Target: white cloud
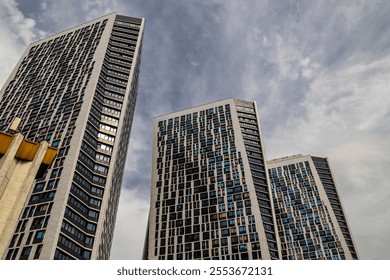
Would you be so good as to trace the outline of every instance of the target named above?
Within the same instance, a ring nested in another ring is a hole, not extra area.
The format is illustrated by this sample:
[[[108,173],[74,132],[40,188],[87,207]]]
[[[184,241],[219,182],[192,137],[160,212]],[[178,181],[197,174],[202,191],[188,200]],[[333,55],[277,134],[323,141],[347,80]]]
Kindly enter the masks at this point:
[[[45,34],[42,30],[35,28],[35,20],[25,17],[19,9],[15,1],[11,0],[5,0],[0,2],[0,36],[1,40],[0,51],[0,63],[1,67],[0,78],[0,85],[2,85],[18,60],[21,54],[27,45],[28,44],[38,39]]]
[[[340,5],[340,11],[343,15],[345,19],[345,25],[348,31],[354,28],[359,22],[361,15],[366,12],[373,9],[372,8],[372,7],[377,5],[377,3],[374,4],[372,1],[362,0],[354,0],[353,5],[349,4],[344,4]]]
[[[145,153],[149,151],[150,147],[151,135],[150,136],[147,134],[148,130],[144,128],[152,126],[152,120],[146,120],[142,121],[137,114],[134,118],[132,129],[131,137],[129,145],[127,158],[126,161],[126,167],[125,172],[130,178],[133,172],[137,172],[144,167],[145,162],[149,163],[150,158],[145,158]]]
[[[125,259],[140,260],[142,257],[143,246],[146,232],[147,220],[149,209],[149,199],[145,199],[137,190],[131,190],[123,188],[121,194],[115,229],[112,251],[110,259],[116,260]]]
[[[337,71],[325,71],[312,83],[305,100],[302,105],[308,112],[307,118],[311,119],[315,122],[317,127],[323,126],[332,127],[339,130],[349,128],[354,128],[360,130],[376,130],[388,128],[388,123],[384,118],[390,113],[390,95],[387,93],[390,86],[390,80],[387,78],[390,73],[390,55],[379,60],[366,64],[355,64],[342,68]]]
[[[46,1],[39,4],[40,14],[36,14],[37,19],[49,33],[54,33],[65,30],[72,27],[90,20],[101,17],[112,12],[117,12],[118,4],[118,0],[86,0],[82,1],[74,0],[60,0],[58,1]]]

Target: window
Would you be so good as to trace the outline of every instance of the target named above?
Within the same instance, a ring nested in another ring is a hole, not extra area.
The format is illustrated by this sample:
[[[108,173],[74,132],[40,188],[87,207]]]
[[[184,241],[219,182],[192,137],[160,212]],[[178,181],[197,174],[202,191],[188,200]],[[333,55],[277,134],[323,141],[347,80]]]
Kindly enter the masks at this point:
[[[91,187],[91,192],[101,196],[103,193],[103,189],[102,189],[95,187]]]
[[[34,191],[39,191],[43,190],[44,186],[44,183],[43,182],[39,182],[38,184],[37,182],[34,188]]]
[[[95,163],[94,170],[100,173],[102,173],[106,174],[108,172],[108,168],[104,166],[96,164]]]
[[[58,180],[50,180],[48,183],[47,189],[49,190],[52,189],[56,188],[58,184]]]
[[[101,205],[101,201],[93,198],[90,198],[90,204],[91,204],[98,207]]]
[[[42,217],[37,217],[36,219],[35,217],[32,223],[32,227],[39,227],[43,224],[44,220],[44,218]]]
[[[102,133],[99,132],[98,135],[98,137],[107,141],[114,142],[115,138],[106,134]]]
[[[109,163],[110,161],[110,157],[106,155],[100,154],[96,154],[96,159],[102,161]]]
[[[42,250],[43,245],[38,245],[34,255],[34,259],[38,259]]]
[[[37,195],[35,195],[31,196],[30,202],[34,202],[38,200],[40,196],[39,195],[38,193]]]
[[[54,169],[51,174],[51,178],[58,176],[60,176],[62,172],[62,168],[58,169]]]
[[[29,256],[31,252],[32,247],[30,245],[29,247],[25,247],[22,251],[21,255],[21,259],[28,259]]]
[[[116,132],[116,128],[103,124],[100,124],[100,128],[108,131],[116,133],[114,132]]]
[[[91,231],[95,231],[96,229],[96,225],[91,223],[88,223],[87,225],[87,229]]]
[[[42,231],[37,231],[35,235],[35,239],[43,239],[45,234],[45,230],[40,230]]]
[[[247,245],[246,244],[243,244],[239,245],[239,248],[240,252],[246,252],[247,250]]]
[[[94,175],[93,178],[92,178],[95,183],[101,184],[105,184],[106,181],[105,178]]]
[[[53,140],[52,147],[58,147],[60,142],[60,140],[55,140],[54,142]]]
[[[112,147],[104,144],[99,143],[98,145],[98,149],[103,150],[110,153],[112,152]]]
[[[230,232],[230,230],[228,229],[222,229],[221,232],[221,236],[225,237],[223,236],[229,236]]]
[[[89,245],[92,245],[94,240],[94,238],[86,236],[85,239],[85,243]]]
[[[36,210],[36,212],[42,212],[47,210],[48,208],[48,204],[41,204],[43,205],[39,205]]]
[[[98,218],[99,213],[95,211],[91,210],[89,210],[88,215],[90,217],[94,218]]]

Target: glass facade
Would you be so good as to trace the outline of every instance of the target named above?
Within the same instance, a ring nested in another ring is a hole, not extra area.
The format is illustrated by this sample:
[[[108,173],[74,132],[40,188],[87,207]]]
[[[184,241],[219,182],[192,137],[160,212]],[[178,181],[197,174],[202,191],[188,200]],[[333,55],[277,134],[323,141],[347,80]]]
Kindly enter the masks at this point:
[[[277,226],[281,242],[281,258],[287,260],[305,260],[312,259],[317,260],[358,259],[343,209],[326,159],[317,157],[298,155],[268,162],[270,180],[277,222]]]
[[[279,258],[273,215],[262,148],[258,120],[254,103],[230,99],[155,118],[154,134],[151,209],[143,259],[217,259],[228,260],[275,259]]]
[[[39,142],[45,140],[58,149],[58,155],[53,165],[40,177],[36,179],[31,189],[31,194],[22,212],[13,237],[3,258],[10,259],[107,259],[109,256],[125,160],[137,94],[138,80],[144,20],[111,14],[42,40],[30,45],[0,93],[0,130],[6,130],[16,117],[23,119],[18,129],[27,139]]]

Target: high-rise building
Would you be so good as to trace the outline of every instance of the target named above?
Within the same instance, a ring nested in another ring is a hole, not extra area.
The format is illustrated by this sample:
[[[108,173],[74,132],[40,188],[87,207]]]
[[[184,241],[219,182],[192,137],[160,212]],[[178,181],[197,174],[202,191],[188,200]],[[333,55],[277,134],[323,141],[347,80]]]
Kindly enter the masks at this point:
[[[58,148],[58,155],[49,169],[34,180],[12,236],[5,251],[0,253],[4,259],[105,259],[109,258],[122,179],[131,127],[136,100],[144,24],[144,19],[133,18],[112,13],[36,42],[29,45],[0,92],[0,130],[6,131],[15,118],[21,119],[18,131],[29,140],[40,142],[45,140],[53,147]]]
[[[154,118],[151,193],[150,213],[144,249],[143,259],[222,259],[226,260],[267,259],[279,259],[278,242],[270,193],[259,119],[255,102],[249,102],[233,99],[227,99]]]
[[[358,259],[357,251],[348,225],[346,216],[330,169],[328,159],[319,157],[296,155],[268,161],[269,174],[277,223],[277,227],[281,242],[281,258],[287,260],[312,259]]]

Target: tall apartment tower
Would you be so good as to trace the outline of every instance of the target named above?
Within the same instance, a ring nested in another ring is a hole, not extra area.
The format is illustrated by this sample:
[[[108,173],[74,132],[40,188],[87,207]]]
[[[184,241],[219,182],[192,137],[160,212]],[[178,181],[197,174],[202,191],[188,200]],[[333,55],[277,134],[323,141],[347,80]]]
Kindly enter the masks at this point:
[[[143,259],[217,259],[226,260],[279,259],[278,242],[271,200],[260,125],[255,102],[249,102],[233,99],[228,99],[161,116],[154,119],[152,169],[151,202],[148,226],[144,248]]]
[[[287,260],[314,259],[358,259],[358,256],[336,186],[327,159],[319,157],[296,155],[268,161],[269,174],[277,223],[277,227],[281,242],[281,258]]]
[[[54,162],[46,172],[35,179],[30,189],[29,194],[6,250],[0,254],[5,259],[109,259],[123,172],[137,95],[138,79],[144,23],[144,19],[133,18],[112,13],[31,44],[24,53],[0,93],[0,130],[6,131],[16,116],[22,120],[18,129],[28,140],[39,142],[45,140],[53,147],[58,148],[58,154]]]

